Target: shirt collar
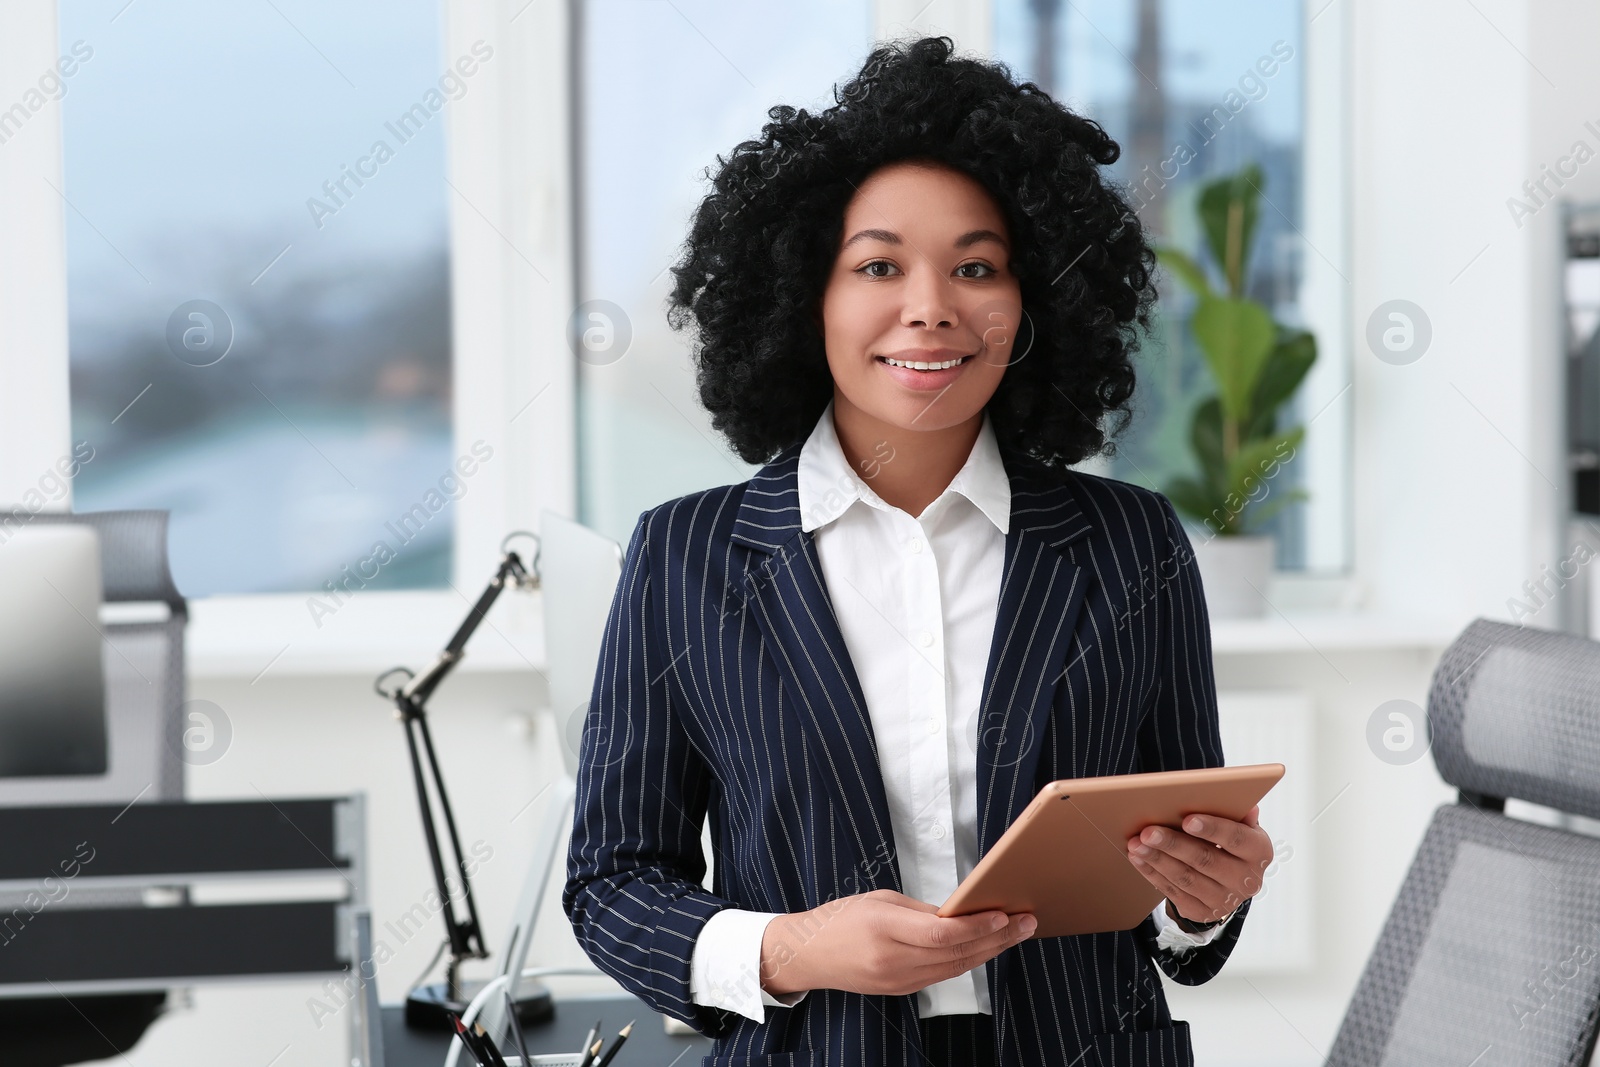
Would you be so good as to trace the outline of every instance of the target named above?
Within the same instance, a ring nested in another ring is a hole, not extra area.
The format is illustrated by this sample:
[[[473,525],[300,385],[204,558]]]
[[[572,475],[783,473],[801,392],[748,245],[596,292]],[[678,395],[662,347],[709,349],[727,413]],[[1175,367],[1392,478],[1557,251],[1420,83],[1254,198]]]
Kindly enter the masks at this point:
[[[833,419],[834,402],[831,398],[798,456],[797,483],[803,531],[811,532],[835,520],[858,500],[883,511],[890,508],[852,468],[839,443]],[[1003,534],[1008,532],[1011,498],[1009,478],[998,448],[989,414],[985,410],[980,432],[966,461],[931,508],[953,491],[973,503]]]

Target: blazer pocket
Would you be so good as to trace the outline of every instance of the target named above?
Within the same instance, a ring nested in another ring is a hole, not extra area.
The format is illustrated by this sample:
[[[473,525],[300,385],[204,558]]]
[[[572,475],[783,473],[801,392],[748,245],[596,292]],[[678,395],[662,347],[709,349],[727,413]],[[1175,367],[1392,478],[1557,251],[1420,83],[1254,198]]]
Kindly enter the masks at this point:
[[[1175,1021],[1172,1026],[1147,1030],[1095,1034],[1092,1045],[1100,1067],[1192,1067],[1193,1061],[1189,1025],[1186,1021]]]
[[[807,1051],[752,1055],[709,1054],[701,1059],[701,1067],[826,1067],[822,1051]]]

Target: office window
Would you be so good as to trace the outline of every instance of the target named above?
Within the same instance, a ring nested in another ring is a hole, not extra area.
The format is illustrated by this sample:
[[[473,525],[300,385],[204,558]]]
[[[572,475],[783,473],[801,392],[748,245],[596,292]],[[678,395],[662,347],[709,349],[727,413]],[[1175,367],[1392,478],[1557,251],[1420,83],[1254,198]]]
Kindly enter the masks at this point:
[[[1162,0],[995,0],[996,54],[1020,77],[1033,80],[1061,101],[1098,121],[1124,150],[1110,172],[1126,189],[1155,238],[1206,259],[1193,202],[1202,184],[1254,162],[1265,175],[1251,263],[1249,295],[1263,303],[1278,321],[1306,326],[1302,297],[1307,257],[1320,255],[1306,246],[1303,190],[1305,57],[1302,6],[1297,0],[1258,0],[1200,5]],[[1200,397],[1214,391],[1204,360],[1184,330],[1194,302],[1175,278],[1163,281],[1161,306],[1153,336],[1138,357],[1139,386],[1134,417],[1109,468],[1112,476],[1158,489],[1191,468],[1188,441],[1191,411]],[[1307,525],[1321,507],[1334,523],[1343,512],[1328,496],[1344,492],[1340,479],[1311,485],[1312,504],[1286,507],[1264,529],[1277,535],[1281,569],[1343,567],[1343,533],[1326,535],[1308,552]],[[1334,338],[1319,333],[1319,361],[1340,361]],[[1322,418],[1320,405],[1305,411],[1308,389],[1302,388],[1292,419]],[[1297,461],[1284,468],[1290,486],[1303,484],[1309,464]],[[1312,433],[1300,453],[1317,445]]]
[[[675,260],[693,209],[708,188],[703,173],[739,142],[758,135],[769,107],[780,102],[814,110],[832,105],[832,86],[855,72],[872,45],[873,10],[868,0],[829,0],[801,5],[757,5],[725,0],[679,0],[671,4],[642,4],[626,0],[595,0],[581,5],[581,49],[577,63],[579,149],[579,304],[574,333],[588,340],[577,348],[580,520],[625,543],[639,512],[677,495],[746,479],[757,469],[739,460],[713,430],[698,403],[686,340],[667,326],[664,301],[673,281],[668,266]]]
[[[164,508],[171,509],[171,551],[177,584],[187,596],[312,591],[359,572],[369,588],[436,587],[448,579],[453,543],[453,504],[466,484],[452,454],[450,319],[444,136],[451,106],[473,89],[472,73],[493,60],[491,47],[463,57],[444,55],[439,0],[278,0],[265,4],[60,0],[61,52],[77,60],[62,83],[73,439],[90,441],[96,452],[76,480],[76,509]]]

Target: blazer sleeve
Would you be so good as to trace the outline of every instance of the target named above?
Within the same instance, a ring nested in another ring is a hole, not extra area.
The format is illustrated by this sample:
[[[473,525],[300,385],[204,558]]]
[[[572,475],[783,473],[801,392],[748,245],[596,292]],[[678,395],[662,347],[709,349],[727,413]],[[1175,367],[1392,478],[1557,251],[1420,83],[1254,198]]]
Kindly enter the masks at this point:
[[[1218,720],[1208,613],[1193,548],[1168,499],[1158,495],[1161,522],[1154,587],[1147,624],[1155,629],[1150,638],[1156,643],[1157,678],[1137,741],[1142,770],[1171,770],[1224,765]],[[1241,904],[1212,941],[1179,954],[1158,945],[1156,922],[1147,915],[1134,932],[1137,941],[1167,976],[1184,985],[1202,984],[1217,974],[1233,950],[1252,901],[1248,899]]]
[[[700,931],[713,915],[736,904],[706,891],[702,885],[707,867],[701,838],[714,776],[682,726],[680,702],[671,680],[674,658],[665,639],[657,603],[660,586],[652,568],[649,532],[653,511],[639,518],[626,551],[620,581],[609,611],[579,753],[573,828],[568,851],[562,905],[580,945],[594,965],[663,1014],[685,1021],[706,1036],[719,1037],[733,1026],[737,1013],[693,1002],[690,985],[692,952]]]

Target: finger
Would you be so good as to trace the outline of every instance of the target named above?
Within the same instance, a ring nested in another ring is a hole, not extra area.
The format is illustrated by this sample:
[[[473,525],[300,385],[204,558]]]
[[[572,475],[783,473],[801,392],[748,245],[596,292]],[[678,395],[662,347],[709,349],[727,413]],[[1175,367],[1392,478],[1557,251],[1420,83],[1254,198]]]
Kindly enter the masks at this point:
[[[913,965],[913,971],[918,981],[925,985],[967,973],[1023,939],[1016,923],[1012,923],[997,933],[984,938],[943,949],[925,950],[925,954],[943,953]]]
[[[1205,914],[1207,918],[1197,918],[1198,923],[1207,923],[1213,918],[1222,918],[1206,902],[1178,887],[1147,863],[1141,873],[1171,902],[1180,915],[1187,918]]]
[[[1252,827],[1259,827],[1259,804],[1252,807],[1243,820],[1246,824]]]
[[[897,941],[917,948],[944,949],[969,943],[997,933],[1005,928],[1008,918],[1005,912],[992,910],[962,916],[944,917],[920,914],[904,909],[900,915],[900,920],[891,927],[890,934]]]
[[[1131,854],[1139,856],[1149,862],[1155,862],[1163,854],[1173,857],[1220,884],[1239,887],[1256,868],[1210,842],[1167,827],[1152,826],[1146,828],[1139,842],[1135,844]],[[1177,873],[1174,867],[1166,865],[1161,868],[1168,871],[1170,877]],[[1140,850],[1141,843],[1146,849]]]
[[[1133,867],[1154,886],[1164,891],[1171,885],[1156,869],[1142,859],[1135,856],[1130,852],[1128,858]]]
[[[1162,877],[1166,882],[1210,907],[1219,905],[1228,898],[1234,883],[1225,883],[1197,870],[1180,859],[1158,851],[1148,858],[1133,857],[1129,859],[1144,862],[1147,867]]]
[[[1207,814],[1193,814],[1183,819],[1182,830],[1192,836],[1209,842],[1251,864],[1271,855],[1271,845],[1269,837],[1259,826]]]

